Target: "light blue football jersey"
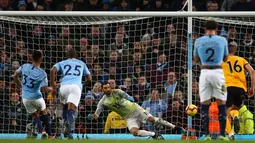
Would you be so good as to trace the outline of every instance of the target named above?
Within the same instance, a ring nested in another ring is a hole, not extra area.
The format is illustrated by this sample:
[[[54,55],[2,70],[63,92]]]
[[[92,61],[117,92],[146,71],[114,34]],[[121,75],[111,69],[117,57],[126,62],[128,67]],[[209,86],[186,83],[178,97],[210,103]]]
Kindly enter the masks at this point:
[[[206,35],[197,39],[195,42],[194,56],[199,57],[202,65],[221,65],[223,61],[224,56],[227,56],[228,54],[228,47],[227,40],[223,37],[215,35]]]
[[[22,77],[22,98],[25,99],[38,99],[42,97],[42,94],[40,90],[41,87],[48,86],[48,84],[47,75],[45,71],[40,68],[37,67],[32,64],[25,64],[18,68],[16,72],[20,74]]]
[[[72,59],[68,59],[55,64],[54,66],[56,67],[57,71],[62,73],[63,77],[60,84],[62,85],[60,86],[65,85],[75,84],[78,85],[82,90],[82,76],[85,75],[90,75],[90,73],[86,65],[83,61],[73,58]]]

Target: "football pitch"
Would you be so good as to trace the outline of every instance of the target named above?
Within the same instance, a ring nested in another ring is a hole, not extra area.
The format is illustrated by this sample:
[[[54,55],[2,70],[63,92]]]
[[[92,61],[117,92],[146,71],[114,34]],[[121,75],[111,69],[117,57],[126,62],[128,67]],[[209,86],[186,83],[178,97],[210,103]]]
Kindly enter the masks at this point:
[[[201,141],[195,140],[197,141],[186,140],[188,141],[180,140],[0,140],[0,143],[36,143],[34,142],[39,143],[200,143],[204,142],[209,143],[223,143],[230,142],[228,141],[213,140],[211,141]],[[249,143],[254,143],[254,141],[230,141],[231,142]]]

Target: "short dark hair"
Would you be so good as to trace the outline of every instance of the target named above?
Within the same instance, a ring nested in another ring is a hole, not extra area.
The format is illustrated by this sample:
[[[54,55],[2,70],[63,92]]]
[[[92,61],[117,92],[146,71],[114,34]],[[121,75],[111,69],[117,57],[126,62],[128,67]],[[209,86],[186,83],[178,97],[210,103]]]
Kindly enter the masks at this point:
[[[218,25],[216,21],[212,20],[207,20],[209,21],[206,21],[204,25],[205,29],[210,30],[216,30],[218,27]]]
[[[34,62],[40,62],[40,61],[43,56],[42,52],[39,50],[37,50],[32,53],[32,58]]]
[[[76,58],[77,54],[75,49],[69,49],[66,53],[67,57],[70,58]]]
[[[154,34],[153,37],[153,39],[158,39],[159,38],[159,34]]]
[[[104,81],[106,82],[103,82],[102,87],[105,85],[109,84],[108,81]]]

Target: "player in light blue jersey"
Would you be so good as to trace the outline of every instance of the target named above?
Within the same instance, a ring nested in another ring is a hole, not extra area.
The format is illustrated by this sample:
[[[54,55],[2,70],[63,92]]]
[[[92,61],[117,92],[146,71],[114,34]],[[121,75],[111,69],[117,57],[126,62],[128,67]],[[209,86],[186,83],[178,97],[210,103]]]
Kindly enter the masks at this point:
[[[201,62],[201,72],[199,82],[199,90],[201,105],[201,115],[203,130],[205,128],[206,140],[210,140],[211,138],[209,134],[209,107],[211,102],[211,98],[215,97],[216,101],[218,105],[219,112],[220,132],[220,140],[229,140],[225,136],[226,118],[226,105],[227,93],[224,74],[221,66],[223,61],[227,61],[228,53],[228,45],[226,39],[222,37],[216,35],[217,31],[217,24],[214,20],[210,20],[205,22],[205,35],[195,41],[194,58],[195,62]]]
[[[32,55],[33,60],[33,64],[23,64],[14,74],[14,80],[16,84],[18,87],[22,87],[22,99],[28,113],[32,114],[33,120],[33,124],[38,128],[40,133],[41,133],[43,128],[42,125],[41,121],[43,122],[46,127],[46,132],[48,133],[48,137],[52,139],[51,132],[51,123],[50,118],[47,113],[44,99],[43,99],[41,91],[44,92],[48,93],[53,91],[51,87],[48,87],[48,84],[47,75],[44,70],[41,69],[40,66],[42,62],[43,56],[41,51],[34,51]],[[33,129],[33,134],[35,137],[38,133],[34,130]],[[20,81],[19,77],[21,74],[22,82]]]
[[[67,130],[66,131],[65,136],[71,139],[73,138],[72,131],[72,125],[75,119],[75,110],[76,112],[81,97],[82,85],[82,79],[83,75],[85,75],[87,80],[89,80],[86,82],[91,82],[92,78],[88,69],[85,63],[80,60],[76,59],[76,51],[70,48],[68,52],[67,50],[67,55],[68,59],[55,64],[51,70],[51,82],[50,82],[52,87],[55,92],[56,88],[56,73],[59,72],[63,75],[62,80],[60,84],[61,85],[60,90],[60,96],[61,101],[64,105],[63,115],[63,119],[65,120]]]

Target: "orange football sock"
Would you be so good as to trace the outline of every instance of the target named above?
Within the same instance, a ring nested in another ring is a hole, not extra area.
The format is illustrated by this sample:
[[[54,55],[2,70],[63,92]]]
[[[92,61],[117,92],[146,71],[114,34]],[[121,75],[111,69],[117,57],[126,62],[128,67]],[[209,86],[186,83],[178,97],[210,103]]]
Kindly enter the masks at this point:
[[[229,116],[226,121],[226,127],[225,131],[228,135],[229,134],[232,132],[231,125],[231,119],[229,119]]]

